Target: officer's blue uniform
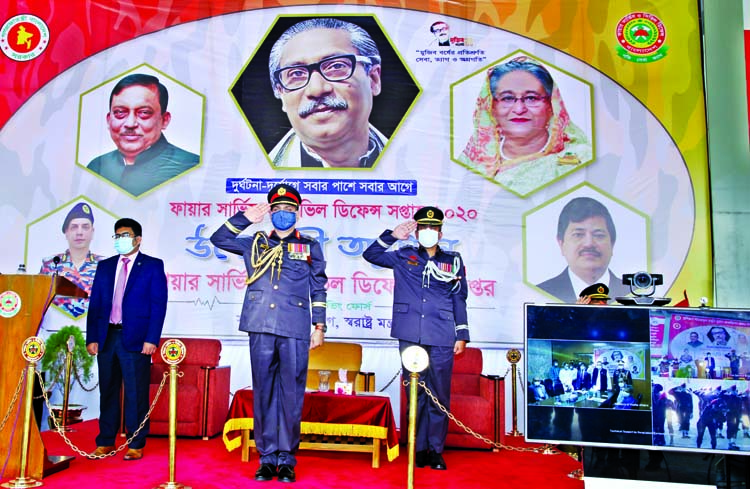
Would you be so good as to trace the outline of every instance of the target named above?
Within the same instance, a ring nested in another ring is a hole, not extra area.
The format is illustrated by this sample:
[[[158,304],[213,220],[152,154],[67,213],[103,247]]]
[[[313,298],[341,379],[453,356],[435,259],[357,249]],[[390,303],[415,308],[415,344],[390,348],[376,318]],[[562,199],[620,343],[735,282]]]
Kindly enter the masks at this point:
[[[299,445],[301,414],[305,388],[310,344],[311,324],[326,322],[326,283],[325,262],[320,243],[296,231],[281,240],[273,230],[267,237],[261,232],[252,237],[236,236],[252,224],[241,211],[232,217],[211,236],[211,242],[221,249],[242,256],[249,276],[255,271],[252,262],[261,253],[280,249],[280,273],[275,265],[271,266],[258,278],[247,286],[240,322],[240,330],[248,332],[249,336],[254,398],[254,438],[263,464],[296,466],[294,454]],[[254,242],[258,252],[253,258]]]
[[[387,230],[362,253],[365,260],[379,266],[393,269],[395,284],[391,336],[398,339],[400,351],[416,343],[425,348],[429,356],[429,367],[419,375],[427,386],[447,409],[450,405],[450,389],[454,355],[453,348],[457,340],[469,341],[466,302],[468,290],[464,264],[459,253],[440,250],[439,246],[434,256],[430,257],[425,249],[407,246],[394,251],[385,251],[398,240],[394,236]],[[416,450],[442,453],[448,428],[448,418],[420,389],[418,399],[417,414],[418,418]],[[452,277],[447,282],[425,272],[426,267],[440,270],[445,278]]]

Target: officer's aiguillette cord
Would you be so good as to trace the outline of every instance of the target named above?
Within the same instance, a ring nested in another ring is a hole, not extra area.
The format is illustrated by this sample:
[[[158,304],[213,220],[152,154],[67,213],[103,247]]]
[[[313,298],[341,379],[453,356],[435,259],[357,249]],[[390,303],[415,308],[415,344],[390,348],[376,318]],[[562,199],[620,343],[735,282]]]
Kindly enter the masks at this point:
[[[275,267],[277,272],[277,280],[279,280],[283,258],[283,246],[281,243],[273,248],[268,247],[268,240],[265,234],[260,232],[255,235],[251,253],[251,265],[254,271],[246,280],[247,285],[251,284],[263,275],[267,271],[270,266],[271,270],[271,280],[273,280],[273,272]],[[259,243],[262,236],[267,248],[261,253]]]
[[[456,281],[451,292],[456,292],[460,285],[460,281],[458,275],[460,271],[460,261],[458,257],[454,257],[453,271],[450,272],[441,270],[433,261],[428,261],[423,271],[423,287],[429,287],[431,278],[441,281],[446,282]]]

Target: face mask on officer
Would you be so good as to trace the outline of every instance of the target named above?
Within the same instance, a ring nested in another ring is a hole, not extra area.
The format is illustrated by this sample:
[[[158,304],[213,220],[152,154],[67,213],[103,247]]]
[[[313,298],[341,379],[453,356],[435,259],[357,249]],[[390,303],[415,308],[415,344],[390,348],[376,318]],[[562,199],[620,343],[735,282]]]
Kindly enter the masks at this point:
[[[418,240],[421,246],[425,248],[430,248],[434,246],[438,243],[439,237],[439,232],[436,230],[428,228],[425,228],[418,231]]]
[[[277,230],[281,231],[285,231],[291,228],[295,225],[296,221],[296,212],[283,209],[279,209],[273,211],[271,215],[271,220],[273,225]]]

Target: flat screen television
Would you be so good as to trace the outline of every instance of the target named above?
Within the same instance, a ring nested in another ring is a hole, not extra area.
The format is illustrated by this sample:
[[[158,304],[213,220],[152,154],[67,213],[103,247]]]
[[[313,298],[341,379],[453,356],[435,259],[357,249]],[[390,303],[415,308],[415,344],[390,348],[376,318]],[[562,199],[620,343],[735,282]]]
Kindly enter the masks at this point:
[[[525,359],[526,397],[525,436],[528,441],[628,448],[659,448],[669,450],[749,454],[750,448],[750,310],[632,306],[547,305],[525,304]]]

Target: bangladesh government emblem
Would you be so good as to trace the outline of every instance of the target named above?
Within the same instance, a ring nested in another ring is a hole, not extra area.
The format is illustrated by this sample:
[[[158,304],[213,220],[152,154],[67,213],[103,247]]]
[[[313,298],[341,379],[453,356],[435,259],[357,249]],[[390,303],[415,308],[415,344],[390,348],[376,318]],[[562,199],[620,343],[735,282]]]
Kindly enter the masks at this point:
[[[618,55],[624,59],[634,62],[643,63],[656,61],[666,56],[668,47],[665,43],[666,37],[666,28],[659,18],[651,14],[643,12],[636,12],[627,15],[618,22],[616,29],[616,36],[619,44],[616,49]]]
[[[13,60],[22,62],[31,60],[39,56],[45,51],[49,44],[50,37],[49,28],[43,20],[33,15],[27,14],[23,14],[12,17],[5,22],[0,30],[0,47],[6,56]]]

